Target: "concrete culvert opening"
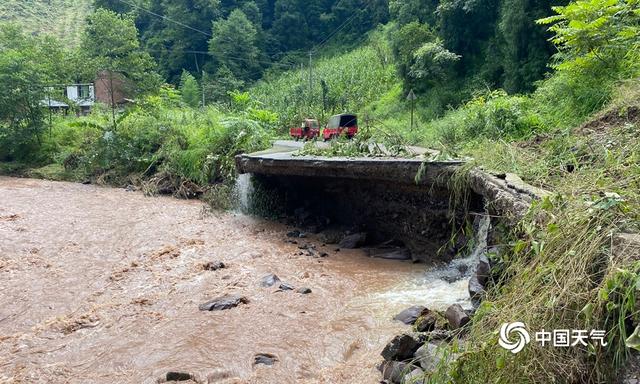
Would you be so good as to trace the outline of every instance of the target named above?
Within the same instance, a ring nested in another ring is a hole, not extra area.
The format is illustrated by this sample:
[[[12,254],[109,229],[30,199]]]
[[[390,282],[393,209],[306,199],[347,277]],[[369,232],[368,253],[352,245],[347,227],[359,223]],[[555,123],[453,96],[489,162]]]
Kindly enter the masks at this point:
[[[428,262],[433,261],[448,261],[461,251],[467,242],[465,229],[469,212],[483,213],[483,201],[481,196],[469,190],[464,205],[457,206],[450,201],[451,193],[445,185],[433,184],[400,183],[387,180],[363,179],[336,177],[295,176],[255,174],[252,179],[254,190],[260,192],[252,199],[250,211],[286,218],[293,225],[304,231],[314,233],[326,233],[325,240],[338,243],[342,240],[332,234],[338,232],[360,236],[352,239],[358,247],[366,248],[370,256]]]

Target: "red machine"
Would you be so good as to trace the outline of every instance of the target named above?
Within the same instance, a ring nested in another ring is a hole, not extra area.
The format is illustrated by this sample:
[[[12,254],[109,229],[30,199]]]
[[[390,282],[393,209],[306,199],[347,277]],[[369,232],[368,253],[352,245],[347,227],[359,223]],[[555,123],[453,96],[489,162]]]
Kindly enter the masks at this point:
[[[320,132],[319,124],[317,120],[313,119],[305,119],[302,123],[300,127],[294,127],[290,128],[290,136],[294,138],[297,142],[301,138],[305,140],[310,140],[314,139],[319,136]]]
[[[343,134],[344,134],[350,139],[355,136],[358,131],[357,120],[357,116],[352,114],[339,114],[331,117],[323,131],[323,140],[325,141],[330,140]]]

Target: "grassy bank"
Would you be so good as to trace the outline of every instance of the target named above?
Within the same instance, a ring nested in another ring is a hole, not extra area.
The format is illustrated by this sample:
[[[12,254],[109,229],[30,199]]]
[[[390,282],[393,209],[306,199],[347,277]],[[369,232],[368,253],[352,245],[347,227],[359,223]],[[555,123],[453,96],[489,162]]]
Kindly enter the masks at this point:
[[[182,197],[193,197],[205,194],[213,189],[220,190],[219,184],[226,185],[233,183],[235,176],[234,156],[243,152],[259,150],[268,146],[274,133],[275,122],[272,114],[256,108],[253,102],[242,95],[238,95],[239,101],[230,110],[222,110],[214,107],[198,110],[183,105],[178,94],[172,89],[164,88],[159,95],[146,97],[119,117],[114,127],[107,110],[98,110],[86,117],[55,117],[38,144],[14,154],[12,161],[3,163],[0,169],[2,173],[59,180],[84,181],[118,186],[137,185],[149,194],[169,193]]]

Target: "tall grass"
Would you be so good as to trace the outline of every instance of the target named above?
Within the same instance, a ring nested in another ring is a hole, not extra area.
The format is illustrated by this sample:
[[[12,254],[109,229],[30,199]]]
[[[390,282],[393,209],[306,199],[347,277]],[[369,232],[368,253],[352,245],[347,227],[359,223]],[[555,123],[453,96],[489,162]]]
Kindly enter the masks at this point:
[[[399,83],[389,49],[384,40],[378,40],[375,44],[371,43],[344,54],[317,59],[312,68],[312,89],[309,93],[309,75],[308,68],[296,70],[273,76],[268,75],[249,91],[265,108],[275,111],[279,114],[282,131],[290,124],[294,124],[304,117],[313,117],[323,120],[331,114],[346,112],[360,113],[365,106],[378,99]]]

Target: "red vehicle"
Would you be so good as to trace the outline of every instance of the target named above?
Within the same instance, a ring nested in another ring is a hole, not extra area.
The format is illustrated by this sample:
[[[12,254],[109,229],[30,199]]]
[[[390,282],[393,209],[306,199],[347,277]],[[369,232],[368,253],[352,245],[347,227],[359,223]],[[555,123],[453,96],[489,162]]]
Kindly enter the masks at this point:
[[[325,141],[330,140],[343,134],[347,136],[350,139],[357,134],[358,130],[357,121],[357,116],[352,114],[339,114],[331,117],[323,131],[323,140]]]
[[[319,124],[316,119],[305,119],[302,123],[300,127],[294,127],[290,128],[290,136],[294,138],[297,142],[301,138],[305,140],[310,140],[314,139],[319,136],[320,132]]]

